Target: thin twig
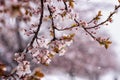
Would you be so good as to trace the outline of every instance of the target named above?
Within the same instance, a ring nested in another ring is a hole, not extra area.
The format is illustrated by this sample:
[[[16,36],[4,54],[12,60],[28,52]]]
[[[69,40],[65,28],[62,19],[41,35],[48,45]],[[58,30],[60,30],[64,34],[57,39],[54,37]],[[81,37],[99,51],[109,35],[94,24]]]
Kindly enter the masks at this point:
[[[54,28],[59,31],[72,30],[70,29],[80,26],[78,24],[75,26],[71,26],[66,28],[60,29],[56,27]]]
[[[55,35],[55,29],[56,29],[54,24],[53,13],[50,8],[48,4],[47,8],[48,6],[49,14],[51,15],[49,15],[51,19],[52,23],[53,36],[53,40],[52,38],[53,42],[56,38]]]

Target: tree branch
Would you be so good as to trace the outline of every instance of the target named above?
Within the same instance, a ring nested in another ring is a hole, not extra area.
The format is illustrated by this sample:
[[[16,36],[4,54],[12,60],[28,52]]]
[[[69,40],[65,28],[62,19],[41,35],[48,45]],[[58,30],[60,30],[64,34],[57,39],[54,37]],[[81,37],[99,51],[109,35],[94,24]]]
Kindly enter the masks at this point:
[[[109,21],[109,20],[116,12],[120,7],[120,5],[116,6],[115,7],[115,8],[113,12],[111,12],[107,19],[100,23],[96,25],[91,27],[87,27],[86,29],[92,29],[100,26],[101,25],[102,25]],[[94,18],[89,22],[88,23],[88,24],[92,22],[93,20],[94,22]]]
[[[37,37],[41,26],[44,13],[44,2],[45,1],[41,0],[41,15],[39,21],[38,27],[35,33],[35,34],[32,39],[29,46],[28,46],[25,52],[27,53],[28,52],[28,47],[30,47],[32,46],[34,42]]]

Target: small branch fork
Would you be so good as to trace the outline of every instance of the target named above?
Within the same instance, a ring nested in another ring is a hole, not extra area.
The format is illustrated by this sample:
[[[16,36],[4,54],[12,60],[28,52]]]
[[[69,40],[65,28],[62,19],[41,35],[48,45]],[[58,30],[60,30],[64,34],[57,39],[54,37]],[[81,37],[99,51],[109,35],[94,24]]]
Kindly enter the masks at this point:
[[[91,34],[83,25],[82,27],[85,31],[86,32],[94,39],[97,38]],[[78,25],[79,27],[80,25],[80,24],[76,19],[74,20]]]

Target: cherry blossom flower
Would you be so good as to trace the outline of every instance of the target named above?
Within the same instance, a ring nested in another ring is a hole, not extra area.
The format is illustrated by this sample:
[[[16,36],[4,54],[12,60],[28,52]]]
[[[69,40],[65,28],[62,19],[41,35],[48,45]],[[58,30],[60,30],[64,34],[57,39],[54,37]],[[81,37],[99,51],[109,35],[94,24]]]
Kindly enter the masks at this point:
[[[24,62],[20,62],[16,68],[16,74],[20,77],[22,77],[26,75],[31,73],[30,66],[30,62],[26,61],[22,61]]]

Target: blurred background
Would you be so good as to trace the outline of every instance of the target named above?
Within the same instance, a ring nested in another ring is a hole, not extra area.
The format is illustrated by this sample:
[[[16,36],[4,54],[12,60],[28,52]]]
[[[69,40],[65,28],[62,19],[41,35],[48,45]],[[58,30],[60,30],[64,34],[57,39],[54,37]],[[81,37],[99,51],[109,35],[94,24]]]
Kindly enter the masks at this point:
[[[77,34],[73,43],[67,50],[67,53],[63,56],[58,56],[54,57],[54,58],[49,66],[37,65],[36,64],[31,67],[33,67],[40,66],[45,76],[42,80],[120,80],[120,36],[119,38],[120,32],[120,9],[117,14],[115,14],[113,18],[113,22],[106,26],[101,27],[99,31],[97,31],[99,37],[100,36],[105,37],[109,37],[112,42],[112,44],[107,50],[103,47],[99,45],[96,41],[92,40],[84,31],[76,31]],[[8,72],[16,66],[16,62],[14,62],[12,57],[15,52],[22,52],[26,46],[29,42],[31,37],[29,37],[25,36],[23,32],[23,28],[29,29],[30,23],[34,23],[37,16],[31,19],[34,19],[30,21],[30,17],[28,16],[23,16],[19,11],[19,6],[17,6],[17,11],[10,10],[12,12],[8,15],[6,11],[6,14],[0,13],[0,63],[4,63],[7,67],[8,68]],[[103,15],[102,20],[106,19],[110,12],[114,10],[115,5],[119,2],[116,0],[76,0],[77,5],[75,7],[77,11],[79,7],[80,16],[81,19],[85,20],[89,20],[96,15],[98,11],[101,10]],[[4,8],[3,4],[8,4],[12,3],[9,1],[19,2],[19,0],[0,0],[0,9]],[[41,34],[47,34],[47,32],[43,33],[45,29],[43,29],[45,28],[41,29]],[[17,15],[21,16],[16,18],[14,18],[10,16],[15,16]],[[35,4],[32,4],[32,0],[30,0],[31,2],[31,6]],[[23,7],[28,8],[28,5]],[[9,5],[6,7],[10,7]]]

